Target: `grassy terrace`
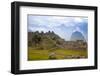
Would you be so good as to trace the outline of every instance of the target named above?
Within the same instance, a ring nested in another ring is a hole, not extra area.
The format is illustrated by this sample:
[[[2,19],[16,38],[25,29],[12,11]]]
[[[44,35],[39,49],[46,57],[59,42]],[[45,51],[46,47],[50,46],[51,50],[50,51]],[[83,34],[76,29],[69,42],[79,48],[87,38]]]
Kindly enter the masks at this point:
[[[50,56],[48,56],[52,53],[56,54],[55,55],[55,59],[74,59],[87,58],[87,51],[85,50],[65,50],[61,49],[52,51],[48,50],[34,50],[33,48],[29,47],[28,50],[28,59],[29,61],[34,60],[50,60]]]

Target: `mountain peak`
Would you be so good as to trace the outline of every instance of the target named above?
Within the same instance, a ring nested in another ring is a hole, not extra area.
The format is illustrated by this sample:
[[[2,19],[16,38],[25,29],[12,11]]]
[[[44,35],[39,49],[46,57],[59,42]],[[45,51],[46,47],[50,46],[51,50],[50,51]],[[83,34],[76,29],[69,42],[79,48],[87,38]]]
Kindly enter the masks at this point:
[[[76,31],[72,33],[71,38],[70,40],[73,41],[81,40],[85,41],[85,39],[81,32],[77,31]]]

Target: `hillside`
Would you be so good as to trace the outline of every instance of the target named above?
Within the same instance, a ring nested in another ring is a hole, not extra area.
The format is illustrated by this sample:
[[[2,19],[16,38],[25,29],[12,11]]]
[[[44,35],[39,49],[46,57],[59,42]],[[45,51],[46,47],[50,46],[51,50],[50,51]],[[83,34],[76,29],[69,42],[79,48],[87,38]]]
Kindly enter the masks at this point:
[[[65,42],[63,38],[62,40],[58,35],[53,32],[47,31],[49,32],[44,33],[44,32],[39,33],[41,32],[35,31],[37,32],[28,32],[28,46],[32,46],[34,50],[35,49],[42,49],[46,50],[44,49],[51,50],[61,48],[63,48],[62,44],[66,43]]]

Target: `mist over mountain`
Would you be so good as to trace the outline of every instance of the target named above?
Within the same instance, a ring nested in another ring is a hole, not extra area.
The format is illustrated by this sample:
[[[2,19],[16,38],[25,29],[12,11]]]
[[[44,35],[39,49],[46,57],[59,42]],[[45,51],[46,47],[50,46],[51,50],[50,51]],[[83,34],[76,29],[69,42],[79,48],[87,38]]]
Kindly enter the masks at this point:
[[[86,41],[84,37],[81,32],[76,31],[72,33],[71,38],[70,40],[73,41],[81,40]]]

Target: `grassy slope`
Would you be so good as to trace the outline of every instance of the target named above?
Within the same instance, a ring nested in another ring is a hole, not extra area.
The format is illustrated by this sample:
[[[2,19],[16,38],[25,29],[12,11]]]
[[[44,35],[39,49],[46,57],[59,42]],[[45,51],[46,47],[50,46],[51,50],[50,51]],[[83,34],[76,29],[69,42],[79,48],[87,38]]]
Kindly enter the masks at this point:
[[[48,50],[33,50],[33,49],[29,47],[28,50],[28,60],[49,60],[49,54],[52,53]],[[87,57],[87,51],[85,50],[83,51],[79,50],[81,51],[73,50],[75,51],[70,50],[66,50],[58,49],[60,50],[56,50],[52,51],[56,54],[56,58],[59,59],[65,59],[66,56],[82,56]],[[68,58],[67,57],[67,59],[68,59]]]

